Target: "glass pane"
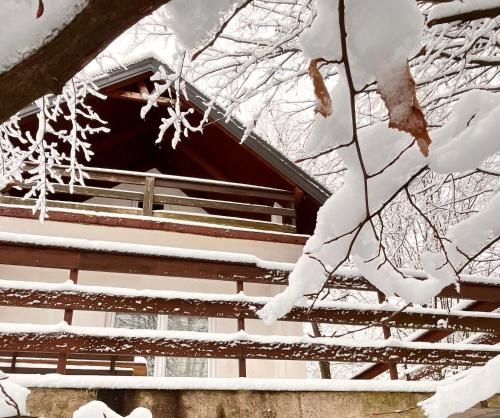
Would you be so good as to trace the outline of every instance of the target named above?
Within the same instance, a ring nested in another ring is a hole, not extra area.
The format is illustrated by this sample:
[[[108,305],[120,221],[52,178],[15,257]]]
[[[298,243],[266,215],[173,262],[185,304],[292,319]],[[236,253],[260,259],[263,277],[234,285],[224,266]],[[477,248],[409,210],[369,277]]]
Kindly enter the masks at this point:
[[[149,314],[136,314],[116,313],[115,316],[114,327],[117,328],[142,329],[151,329],[155,330],[158,326],[158,316]],[[154,367],[155,361],[154,357],[146,357],[147,367],[147,375],[151,377],[154,373]]]
[[[168,316],[168,330],[177,331],[189,331],[204,332],[208,332],[208,318],[204,317],[178,316]]]
[[[166,375],[172,377],[208,377],[208,359],[202,358],[196,358],[168,357],[166,360]],[[208,332],[208,318],[204,317],[170,316],[168,318],[168,330],[185,331]]]

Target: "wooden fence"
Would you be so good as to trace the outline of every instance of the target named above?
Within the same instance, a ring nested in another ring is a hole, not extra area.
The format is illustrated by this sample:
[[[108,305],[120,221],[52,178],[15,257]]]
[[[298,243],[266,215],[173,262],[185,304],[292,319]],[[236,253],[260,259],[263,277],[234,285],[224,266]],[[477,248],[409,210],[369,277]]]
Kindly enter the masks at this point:
[[[295,222],[296,216],[294,191],[244,184],[159,174],[92,168],[88,167],[85,171],[89,177],[86,186],[74,186],[72,192],[69,185],[53,184],[55,195],[49,196],[48,207],[141,216],[149,216],[275,231],[284,232],[295,232]],[[0,199],[1,204],[21,204],[34,203],[33,199],[24,199],[15,195],[2,195]],[[54,167],[54,172],[63,178],[69,177],[67,166]],[[185,195],[179,196],[171,193],[160,193],[158,189],[181,190]],[[138,190],[125,190],[125,188],[116,188],[117,184],[139,186]],[[101,203],[84,201],[92,198],[101,198]],[[30,189],[30,184],[21,184],[22,189]],[[116,203],[107,205],[106,200]]]
[[[455,287],[443,289],[439,297],[457,296],[471,301],[461,310],[410,308],[400,311],[387,305],[322,302],[297,306],[281,320],[333,324],[419,329],[427,330],[416,338],[406,341],[383,340],[363,341],[331,338],[262,336],[243,334],[188,333],[184,332],[96,328],[84,328],[71,325],[74,311],[94,311],[199,316],[237,319],[237,329],[244,330],[246,319],[258,319],[257,312],[268,299],[241,295],[207,295],[162,291],[134,291],[130,289],[78,285],[78,271],[141,274],[179,277],[236,282],[241,290],[245,282],[282,285],[287,283],[290,266],[285,264],[280,268],[271,268],[248,257],[225,259],[215,257],[155,252],[152,246],[135,246],[130,251],[116,245],[102,248],[104,244],[85,246],[77,239],[69,245],[56,239],[39,240],[26,238],[15,240],[4,235],[0,239],[0,264],[46,268],[68,269],[73,284],[55,284],[0,280],[0,306],[64,310],[64,318],[69,326],[16,325],[0,324],[0,352],[11,359],[11,364],[2,369],[16,372],[16,361],[42,354],[58,361],[52,363],[60,373],[76,372],[66,367],[79,356],[88,356],[87,361],[100,356],[109,366],[108,373],[117,374],[116,362],[126,362],[132,356],[171,356],[239,359],[241,377],[246,375],[246,359],[263,359],[356,362],[375,363],[372,367],[358,374],[355,378],[372,378],[399,363],[432,366],[433,370],[445,366],[468,366],[481,365],[500,353],[500,347],[495,345],[500,338],[500,314],[491,312],[500,306],[500,282],[463,277],[459,291]],[[364,278],[351,276],[332,277],[326,286],[336,288],[375,291]],[[456,331],[479,333],[482,339],[465,344],[436,343]]]

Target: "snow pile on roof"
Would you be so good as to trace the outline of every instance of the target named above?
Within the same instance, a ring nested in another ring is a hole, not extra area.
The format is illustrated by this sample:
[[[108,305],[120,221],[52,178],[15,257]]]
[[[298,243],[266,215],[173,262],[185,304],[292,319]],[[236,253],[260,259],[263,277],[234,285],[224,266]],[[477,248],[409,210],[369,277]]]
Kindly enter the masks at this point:
[[[91,401],[91,402],[81,407],[73,413],[73,418],[94,418],[98,417],[115,418],[152,418],[152,414],[148,409],[144,408],[136,408],[131,414],[126,417],[123,417],[113,411],[104,403],[100,401]]]
[[[1,5],[0,12],[0,40],[0,73],[8,70],[14,66],[33,51],[43,45],[51,39],[87,5],[88,0],[53,0],[45,3],[45,10],[40,17],[36,19],[37,1],[4,0]]]

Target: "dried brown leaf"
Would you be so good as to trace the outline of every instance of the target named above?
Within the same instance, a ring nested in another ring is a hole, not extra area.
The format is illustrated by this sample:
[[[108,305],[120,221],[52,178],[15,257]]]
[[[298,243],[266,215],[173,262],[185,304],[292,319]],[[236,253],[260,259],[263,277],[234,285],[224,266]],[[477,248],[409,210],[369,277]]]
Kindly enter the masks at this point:
[[[428,132],[428,126],[416,95],[416,86],[407,63],[406,65],[399,68],[394,68],[389,77],[377,80],[378,90],[389,112],[389,127],[397,129],[411,134],[416,140],[421,152],[424,156],[428,156],[431,139]]]
[[[317,103],[315,109],[315,113],[320,113],[323,117],[327,117],[332,114],[332,102],[328,91],[324,82],[324,80],[318,68],[318,59],[312,59],[309,65],[308,70],[309,75],[313,82],[315,97],[316,95]]]
[[[44,5],[43,0],[39,0],[38,7],[37,11],[36,18],[40,18],[43,15],[44,11]]]

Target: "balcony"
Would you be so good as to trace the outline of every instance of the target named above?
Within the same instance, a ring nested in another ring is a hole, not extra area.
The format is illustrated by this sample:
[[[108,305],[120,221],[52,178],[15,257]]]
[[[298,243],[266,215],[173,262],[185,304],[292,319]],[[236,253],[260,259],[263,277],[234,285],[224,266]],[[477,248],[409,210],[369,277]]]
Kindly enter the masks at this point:
[[[153,218],[209,224],[234,228],[240,228],[287,233],[296,233],[296,222],[295,197],[293,191],[247,184],[169,175],[98,168],[86,168],[85,172],[89,175],[85,186],[74,186],[72,194],[68,185],[54,184],[55,193],[49,196],[47,207],[65,210],[90,212],[113,216]],[[22,192],[11,190],[10,194],[0,195],[0,205],[34,205],[34,199],[22,198]],[[68,167],[60,166],[55,168],[55,172],[63,178],[69,178]],[[20,184],[25,191],[30,188],[30,184]]]

